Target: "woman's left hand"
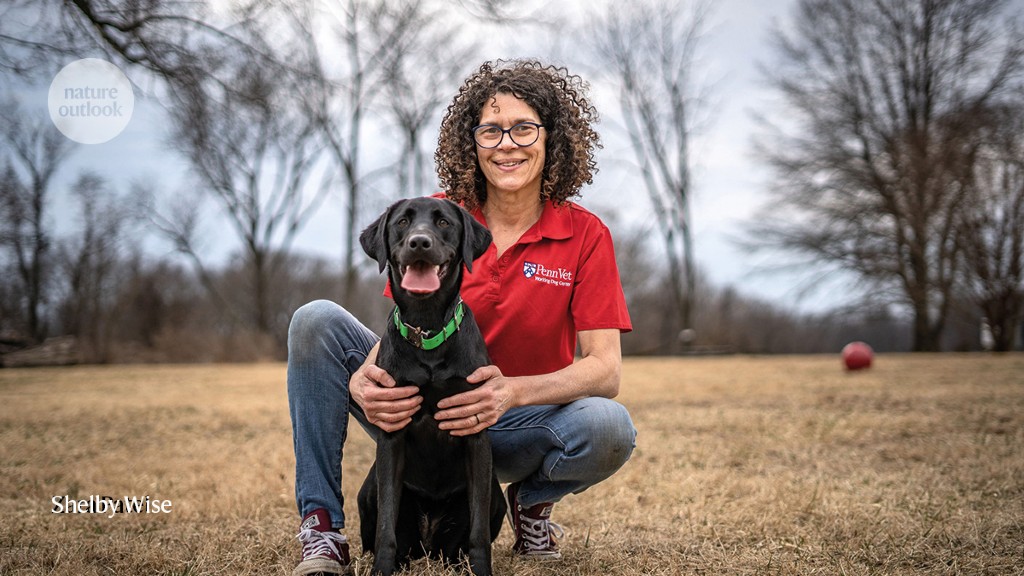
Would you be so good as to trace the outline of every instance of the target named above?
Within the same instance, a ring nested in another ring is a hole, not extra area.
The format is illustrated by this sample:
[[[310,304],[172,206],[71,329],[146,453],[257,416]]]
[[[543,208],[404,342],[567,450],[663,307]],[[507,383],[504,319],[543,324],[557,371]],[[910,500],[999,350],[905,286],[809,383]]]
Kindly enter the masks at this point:
[[[443,399],[438,404],[439,411],[434,416],[439,422],[439,429],[448,431],[454,436],[464,436],[479,433],[497,422],[500,417],[513,406],[513,389],[509,378],[504,377],[498,367],[491,365],[478,368],[466,378],[470,384],[482,383],[472,390]]]

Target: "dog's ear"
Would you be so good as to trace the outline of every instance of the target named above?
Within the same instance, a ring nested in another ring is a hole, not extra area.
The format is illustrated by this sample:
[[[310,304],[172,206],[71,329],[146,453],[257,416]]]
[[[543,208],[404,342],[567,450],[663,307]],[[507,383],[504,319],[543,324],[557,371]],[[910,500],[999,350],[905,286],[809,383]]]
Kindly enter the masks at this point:
[[[366,254],[378,262],[379,268],[379,272],[383,272],[388,260],[389,251],[387,237],[387,222],[391,211],[394,205],[392,205],[373,223],[361,232],[359,239],[361,245]]]
[[[461,243],[462,257],[468,271],[472,273],[472,265],[475,260],[484,254],[492,242],[492,236],[489,230],[475,219],[469,212],[459,206],[458,208],[461,218],[463,230],[463,235]]]

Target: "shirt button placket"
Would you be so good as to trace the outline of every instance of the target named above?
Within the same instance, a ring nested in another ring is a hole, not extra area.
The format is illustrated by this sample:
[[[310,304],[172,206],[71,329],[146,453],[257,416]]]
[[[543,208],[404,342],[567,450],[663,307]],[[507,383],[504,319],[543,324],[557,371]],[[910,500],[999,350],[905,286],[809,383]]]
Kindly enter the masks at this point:
[[[495,269],[492,273],[491,280],[492,284],[494,284],[493,288],[495,293],[500,292],[500,287],[501,279],[505,272],[510,259],[509,255],[507,253],[499,258]]]

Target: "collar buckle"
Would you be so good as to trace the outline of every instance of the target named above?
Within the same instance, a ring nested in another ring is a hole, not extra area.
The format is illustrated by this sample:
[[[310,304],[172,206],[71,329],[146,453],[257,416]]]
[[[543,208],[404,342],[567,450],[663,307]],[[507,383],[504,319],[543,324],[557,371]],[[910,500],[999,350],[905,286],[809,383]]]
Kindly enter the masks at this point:
[[[414,347],[422,349],[424,340],[429,340],[430,331],[426,330],[403,323],[404,326],[409,330],[405,337]]]

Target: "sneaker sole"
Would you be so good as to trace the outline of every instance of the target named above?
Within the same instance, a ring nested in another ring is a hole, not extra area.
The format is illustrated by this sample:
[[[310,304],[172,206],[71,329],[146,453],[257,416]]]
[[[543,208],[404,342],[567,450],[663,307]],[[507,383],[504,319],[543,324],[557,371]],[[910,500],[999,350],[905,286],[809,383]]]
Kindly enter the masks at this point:
[[[536,562],[540,563],[547,562],[555,562],[561,560],[562,556],[560,552],[541,554],[526,554],[515,552],[513,550],[513,557],[530,562]]]
[[[343,566],[338,562],[329,558],[311,558],[301,562],[293,569],[292,576],[309,576],[315,574],[324,574],[347,575],[351,574],[352,570],[351,566]]]

